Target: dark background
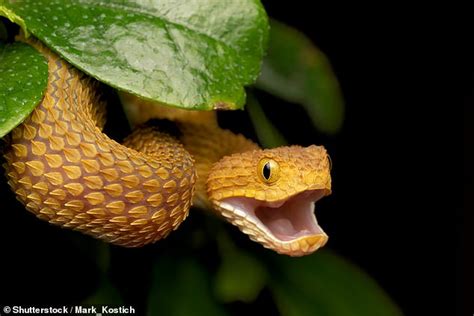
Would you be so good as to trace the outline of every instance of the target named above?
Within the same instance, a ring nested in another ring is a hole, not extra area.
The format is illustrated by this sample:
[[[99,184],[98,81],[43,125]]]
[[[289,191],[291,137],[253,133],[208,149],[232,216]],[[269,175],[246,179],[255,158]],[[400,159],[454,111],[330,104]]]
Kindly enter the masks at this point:
[[[463,28],[449,29],[464,20],[461,15],[450,16],[448,7],[441,18],[429,13],[431,8],[418,8],[414,6],[352,7],[338,1],[331,8],[310,2],[296,1],[290,4],[274,1],[263,1],[269,15],[302,31],[327,55],[339,80],[346,103],[345,123],[341,132],[334,137],[325,137],[317,132],[312,132],[309,122],[298,116],[291,122],[285,107],[277,114],[278,102],[270,98],[264,104],[266,112],[289,137],[291,143],[322,143],[327,147],[334,162],[333,174],[334,194],[320,202],[318,218],[331,237],[328,246],[357,264],[373,276],[408,315],[472,315],[474,298],[472,269],[473,237],[468,230],[472,229],[472,194],[474,186],[470,161],[474,160],[472,135],[474,131],[469,125],[473,116],[473,67],[464,57],[472,58],[472,51],[460,46],[455,40],[462,39]],[[465,163],[465,214],[458,190],[455,198],[446,203],[450,192],[461,183],[453,177],[462,174],[461,163],[455,156],[454,144],[460,144],[461,129],[461,125],[451,126],[450,120],[461,103],[465,103],[465,148],[467,152]],[[440,99],[443,91],[453,85],[456,91],[445,101]],[[456,289],[453,284],[453,254],[456,250]],[[450,73],[458,69],[463,75]],[[451,303],[456,295],[456,307]]]
[[[462,214],[461,198],[442,206],[442,200],[452,183],[440,181],[443,174],[458,173],[460,165],[433,164],[431,152],[437,157],[452,154],[452,139],[445,135],[431,134],[426,127],[433,117],[429,97],[437,96],[437,90],[424,90],[424,84],[432,76],[425,70],[428,47],[424,43],[431,27],[421,22],[416,29],[410,23],[419,21],[417,15],[410,16],[409,9],[396,11],[386,7],[374,13],[372,8],[354,10],[341,4],[332,8],[321,8],[309,1],[263,1],[269,15],[304,32],[328,57],[340,82],[346,103],[345,123],[341,132],[334,136],[325,136],[314,129],[302,109],[295,105],[289,110],[288,104],[263,93],[256,94],[267,114],[292,144],[321,144],[327,147],[333,161],[333,194],[318,203],[318,220],[331,238],[327,246],[364,269],[381,285],[407,315],[469,315],[474,311],[467,303],[472,299],[472,273],[468,279],[465,275],[472,265],[472,238],[462,234],[472,222],[472,214]],[[69,247],[71,240],[63,231],[40,222],[23,210],[1,180],[0,249],[0,292],[8,303],[27,301],[63,303],[66,298],[83,297],[96,280],[97,273],[90,258]],[[238,130],[252,137],[251,125],[240,124],[248,119],[245,112],[221,114],[220,121],[229,128]],[[462,83],[460,93],[465,95],[465,127],[468,117],[472,117],[472,87]],[[119,140],[125,132],[120,117],[112,117],[107,129]],[[472,207],[468,196],[474,187],[470,173],[465,175],[465,204]],[[456,248],[456,290],[453,284],[453,248]],[[465,168],[472,170],[469,163],[474,157],[472,150],[466,152]],[[48,284],[59,280],[64,284],[47,289]],[[465,137],[465,148],[472,148],[470,138]],[[474,133],[473,127],[466,127],[465,136]],[[455,293],[457,304],[455,310],[451,298]],[[140,262],[140,252],[137,257],[124,259]],[[456,245],[451,241],[456,227]],[[15,229],[21,222],[24,229]],[[455,226],[450,220],[456,215]],[[467,79],[472,83],[472,72]]]
[[[471,94],[464,100],[467,108],[472,108],[472,69],[461,63],[458,69],[470,71],[466,82],[457,85],[458,93],[444,106],[441,120],[433,119],[438,103],[433,101],[440,97],[440,92],[431,81],[441,80],[441,68],[455,68],[461,56],[450,59],[446,56],[440,60],[434,57],[437,51],[457,49],[451,42],[456,35],[437,27],[444,28],[449,22],[439,20],[428,22],[426,10],[416,11],[414,7],[353,8],[340,3],[330,8],[297,1],[290,6],[280,2],[264,1],[269,15],[295,27],[307,34],[328,57],[340,82],[346,103],[346,119],[341,133],[333,137],[322,137],[317,133],[305,133],[311,127],[282,120],[278,126],[294,135],[290,142],[308,144],[320,141],[327,147],[333,159],[334,194],[322,203],[318,217],[331,237],[328,246],[360,266],[376,279],[407,315],[472,315],[473,278],[465,275],[472,267],[472,239],[462,235],[461,230],[472,224],[472,213],[463,218],[461,199],[451,199],[449,204],[444,202],[454,183],[443,179],[462,172],[459,159],[452,165],[448,162],[453,153],[454,138],[449,134],[453,129],[459,132],[461,125],[451,128],[447,122],[464,95]],[[453,285],[453,225],[451,219],[457,214],[457,268],[465,271],[458,270],[456,291]],[[461,254],[461,238],[466,238],[470,245],[463,244],[466,253]],[[452,297],[456,293],[458,309],[453,308]],[[466,122],[471,121],[472,109],[465,116]],[[436,32],[436,44],[432,46],[429,42]],[[471,187],[466,192],[472,192],[472,178],[466,175]],[[459,77],[448,76],[448,80],[458,82]],[[267,113],[272,111],[273,103],[265,107]],[[436,124],[433,133],[428,127]],[[465,306],[461,308],[463,294]]]

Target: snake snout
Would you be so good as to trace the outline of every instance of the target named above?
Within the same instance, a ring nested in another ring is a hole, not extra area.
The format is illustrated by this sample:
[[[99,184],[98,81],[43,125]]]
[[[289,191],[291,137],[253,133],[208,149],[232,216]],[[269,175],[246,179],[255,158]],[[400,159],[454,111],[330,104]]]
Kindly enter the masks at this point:
[[[217,204],[223,215],[228,221],[237,226],[245,233],[249,235],[251,239],[260,243],[265,247],[273,250],[279,253],[294,256],[300,256],[309,254],[315,251],[324,245],[327,241],[328,237],[318,223],[314,212],[315,202],[327,194],[327,190],[312,190],[303,192],[280,201],[272,202],[261,201],[250,198],[240,197],[236,197],[225,199]]]
[[[210,200],[214,206],[227,221],[237,226],[253,240],[260,243],[265,247],[282,254],[293,256],[300,256],[310,254],[323,246],[329,238],[318,224],[314,212],[315,202],[331,193],[330,165],[328,156],[323,146],[313,146],[308,147],[292,146],[243,153],[225,157],[214,166],[208,178],[207,187]]]

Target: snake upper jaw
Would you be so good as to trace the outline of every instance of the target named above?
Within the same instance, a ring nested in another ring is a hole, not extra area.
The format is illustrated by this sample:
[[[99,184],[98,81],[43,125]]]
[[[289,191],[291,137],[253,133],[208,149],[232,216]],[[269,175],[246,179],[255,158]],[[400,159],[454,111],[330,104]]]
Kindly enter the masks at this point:
[[[327,235],[318,224],[316,217],[314,213],[315,203],[324,196],[330,194],[329,190],[323,189],[308,190],[274,202],[260,201],[252,198],[244,197],[234,197],[215,202],[217,207],[221,209],[221,213],[228,221],[237,226],[253,240],[260,243],[265,247],[273,250],[281,254],[292,256],[301,256],[309,254],[324,246],[328,239]]]

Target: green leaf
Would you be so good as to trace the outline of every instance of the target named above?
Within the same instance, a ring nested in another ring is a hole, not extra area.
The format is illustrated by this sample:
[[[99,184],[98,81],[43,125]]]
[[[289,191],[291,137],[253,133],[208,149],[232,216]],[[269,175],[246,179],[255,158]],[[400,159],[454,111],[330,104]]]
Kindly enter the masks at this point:
[[[256,98],[251,94],[248,95],[246,109],[249,115],[255,130],[256,134],[261,145],[265,148],[273,148],[286,145],[287,143],[284,137],[266,116],[261,106]]]
[[[193,257],[185,257],[179,258],[175,256],[167,256],[162,253],[153,268],[153,280],[148,301],[148,315],[188,316],[189,315],[226,315],[224,310],[217,303],[212,295],[209,273]]]
[[[342,125],[344,113],[344,103],[338,82],[326,57],[318,48],[314,46],[308,38],[296,30],[272,19],[268,53],[262,67],[262,73],[257,82],[257,87],[288,101],[300,104],[305,108],[316,127],[325,133],[336,133]]]
[[[267,272],[261,262],[247,253],[237,248],[232,242],[229,236],[223,230],[217,239],[222,260],[222,262],[215,277],[215,292],[217,297],[222,301],[226,303],[237,301],[249,303],[255,300],[265,285],[267,277]]]
[[[370,277],[353,265],[325,249],[313,255],[299,258],[290,258],[276,255],[272,256],[272,280],[270,287],[274,295],[275,300],[282,315],[287,316],[310,315],[364,316],[398,316],[402,315],[399,309]]]
[[[230,109],[242,107],[245,101],[245,91],[243,87],[254,82],[258,76],[267,40],[268,22],[264,9],[258,0],[235,0],[231,1],[213,0],[189,1],[164,0],[160,1],[120,0],[55,0],[10,0],[4,2],[4,7],[23,19],[27,29],[72,64],[99,80],[117,88],[145,98],[179,107],[205,110],[221,108]]]
[[[24,120],[41,100],[47,86],[48,72],[48,67],[46,59],[37,51],[32,47],[26,44],[20,42],[7,45],[0,45],[0,138],[5,135]]]

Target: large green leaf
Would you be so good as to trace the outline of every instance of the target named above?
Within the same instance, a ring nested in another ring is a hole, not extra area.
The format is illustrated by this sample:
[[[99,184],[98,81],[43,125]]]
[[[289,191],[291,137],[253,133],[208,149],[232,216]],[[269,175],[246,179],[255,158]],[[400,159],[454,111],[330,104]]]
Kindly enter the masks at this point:
[[[0,45],[0,137],[2,137],[24,120],[41,100],[47,85],[48,73],[48,66],[44,57],[32,47],[23,43],[15,43],[7,45]]]
[[[343,122],[344,110],[343,100],[338,83],[327,58],[308,38],[296,30],[272,19],[268,53],[262,67],[262,73],[257,82],[257,87],[291,102],[298,103],[304,106],[317,128],[326,133],[333,133],[339,130]]]
[[[326,250],[322,250],[313,255],[300,258],[291,258],[274,255],[272,259],[272,281],[270,286],[281,314],[285,316],[312,315],[363,316],[398,316],[402,315],[399,309],[373,280],[359,269]]]
[[[245,101],[245,92],[243,86],[253,83],[259,74],[260,66],[267,40],[268,22],[264,9],[258,0],[196,0],[192,1],[160,0],[79,0],[5,0],[3,6],[21,18],[29,31],[78,68],[103,82],[117,88],[149,99],[184,108],[207,109],[223,108],[230,109],[242,107]]]

